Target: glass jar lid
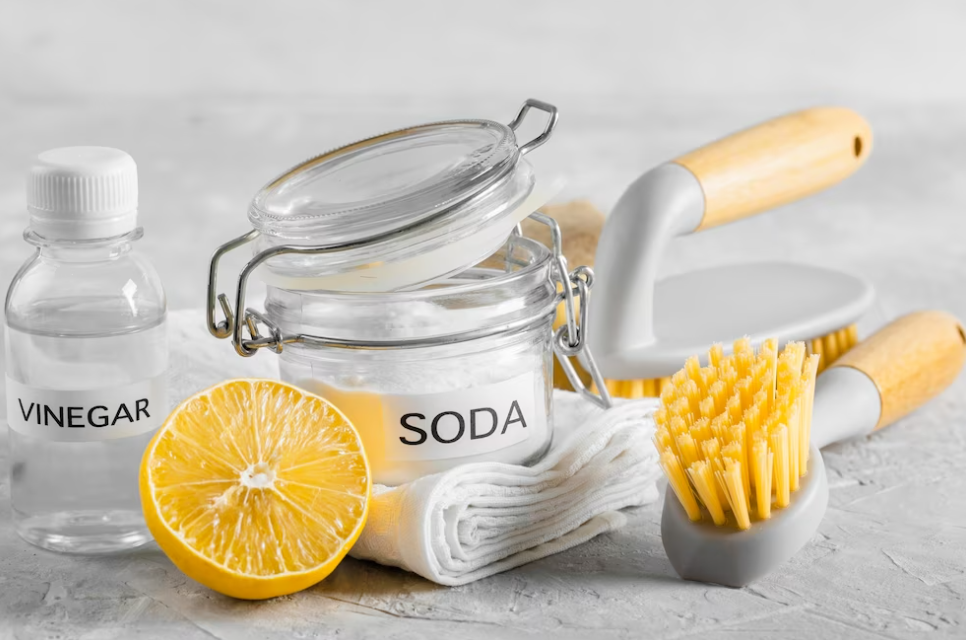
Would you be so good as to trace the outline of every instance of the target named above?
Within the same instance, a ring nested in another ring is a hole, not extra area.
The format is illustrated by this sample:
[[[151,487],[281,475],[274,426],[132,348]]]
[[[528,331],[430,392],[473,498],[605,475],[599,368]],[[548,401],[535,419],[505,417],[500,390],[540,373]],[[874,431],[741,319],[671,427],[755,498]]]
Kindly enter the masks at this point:
[[[357,242],[419,222],[474,196],[513,169],[519,154],[513,132],[505,125],[483,120],[427,124],[386,134],[345,146],[313,158],[290,170],[265,187],[252,201],[249,216],[254,226],[265,234],[293,240],[316,239],[339,244]]]
[[[530,99],[509,125],[487,120],[461,120],[418,125],[352,143],[303,162],[269,183],[253,198],[248,217],[259,234],[255,251],[278,249],[278,255],[270,259],[261,277],[272,285],[296,289],[386,291],[423,284],[467,268],[500,248],[517,223],[547,201],[536,202],[547,189],[535,189],[538,179],[524,155],[547,140],[556,123],[556,107]],[[520,147],[514,133],[531,107],[546,111],[550,117],[541,135]]]

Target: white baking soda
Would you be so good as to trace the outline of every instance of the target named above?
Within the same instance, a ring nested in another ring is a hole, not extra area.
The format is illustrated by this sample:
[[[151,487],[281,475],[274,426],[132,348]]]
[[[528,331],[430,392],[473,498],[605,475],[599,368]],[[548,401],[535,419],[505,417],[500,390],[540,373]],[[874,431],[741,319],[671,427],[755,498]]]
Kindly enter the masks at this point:
[[[543,343],[549,339],[549,327],[542,323],[513,335],[478,339],[474,349],[460,343],[409,350],[377,351],[354,350],[351,362],[322,362],[314,354],[282,362],[283,377],[331,401],[351,420],[363,439],[376,483],[395,485],[460,464],[485,461],[518,464],[534,461],[549,447],[551,427],[549,407],[551,372],[550,352]],[[431,302],[415,301],[383,315],[362,307],[327,308],[327,317],[319,323],[331,330],[333,318],[340,318],[339,337],[363,340],[394,340],[424,335],[429,330],[437,334],[455,334],[478,318],[479,310],[447,308]]]

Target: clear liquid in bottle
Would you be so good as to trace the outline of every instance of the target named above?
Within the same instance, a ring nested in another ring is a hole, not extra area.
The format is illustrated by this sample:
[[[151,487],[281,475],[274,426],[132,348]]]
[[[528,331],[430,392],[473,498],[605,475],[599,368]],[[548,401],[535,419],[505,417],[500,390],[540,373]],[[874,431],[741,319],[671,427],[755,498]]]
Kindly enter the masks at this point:
[[[140,509],[138,474],[142,452],[167,413],[166,385],[167,351],[165,297],[153,266],[131,249],[142,232],[136,227],[136,170],[129,156],[113,149],[75,148],[42,153],[28,184],[32,227],[25,236],[38,250],[16,275],[7,295],[5,345],[7,420],[9,426],[11,499],[16,530],[28,542],[54,551],[86,553],[111,552],[135,547],[151,540]],[[80,207],[70,193],[57,192],[50,175],[77,174],[83,168],[107,183],[99,203],[110,215],[100,216],[89,200]],[[123,191],[133,178],[135,187],[132,193]]]

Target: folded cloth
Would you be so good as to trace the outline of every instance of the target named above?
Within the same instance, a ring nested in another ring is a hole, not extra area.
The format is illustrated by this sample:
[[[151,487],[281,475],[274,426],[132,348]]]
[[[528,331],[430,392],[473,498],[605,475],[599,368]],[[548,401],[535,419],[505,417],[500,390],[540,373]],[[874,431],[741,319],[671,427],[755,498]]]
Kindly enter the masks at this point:
[[[463,585],[572,547],[625,524],[626,517],[617,510],[653,502],[658,496],[655,483],[660,472],[656,452],[650,440],[655,430],[650,415],[658,404],[653,400],[630,401],[603,412],[570,392],[556,390],[553,398],[558,442],[542,461],[530,467],[500,463],[476,463],[464,465],[393,488],[376,488],[366,529],[349,554],[354,557],[397,566],[444,585]]]
[[[570,548],[605,532],[621,527],[627,519],[619,510],[657,500],[656,481],[660,474],[657,454],[650,440],[655,430],[650,414],[658,407],[656,399],[625,401],[604,412],[573,393],[554,389],[553,407],[555,428],[554,444],[541,462],[529,467],[499,463],[467,464],[396,487],[374,486],[367,525],[349,555],[409,570],[441,585],[463,585]],[[203,315],[198,312],[175,312],[170,314],[174,402],[226,377],[278,377],[276,359],[260,356],[243,360],[225,342],[219,343],[204,331]]]

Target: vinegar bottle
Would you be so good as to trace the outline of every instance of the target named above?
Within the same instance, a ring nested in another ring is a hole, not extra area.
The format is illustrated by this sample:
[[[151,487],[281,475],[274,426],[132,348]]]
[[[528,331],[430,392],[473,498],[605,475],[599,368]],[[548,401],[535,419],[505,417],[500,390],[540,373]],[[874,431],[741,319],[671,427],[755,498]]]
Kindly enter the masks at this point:
[[[150,540],[140,508],[137,479],[141,456],[152,435],[167,415],[166,374],[167,365],[166,304],[163,288],[152,265],[133,250],[132,244],[143,235],[137,223],[137,168],[131,156],[119,150],[97,147],[77,147],[49,150],[38,157],[28,176],[27,199],[30,224],[23,237],[37,249],[14,277],[5,300],[6,415],[9,427],[11,499],[16,531],[26,541],[50,550],[84,553],[116,551],[135,547]]]

